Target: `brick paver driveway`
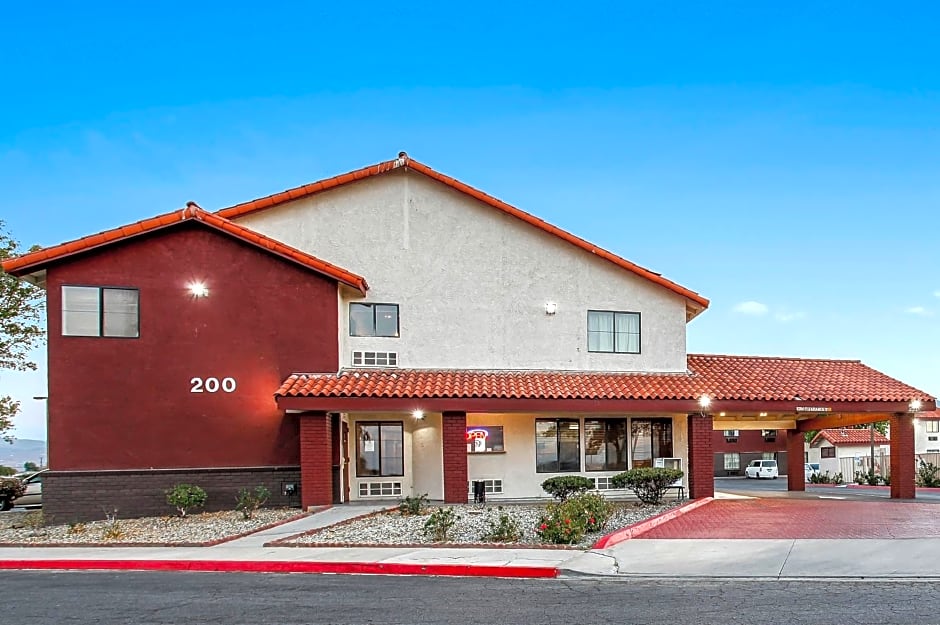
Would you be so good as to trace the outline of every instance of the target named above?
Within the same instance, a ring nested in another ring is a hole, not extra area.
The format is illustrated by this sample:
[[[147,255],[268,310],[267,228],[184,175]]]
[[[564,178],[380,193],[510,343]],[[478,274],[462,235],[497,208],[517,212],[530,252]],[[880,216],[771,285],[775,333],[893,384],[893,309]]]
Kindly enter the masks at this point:
[[[645,539],[693,538],[716,539],[752,538],[783,539],[899,538],[940,538],[940,506],[913,502],[874,502],[795,499],[749,499],[745,500],[715,500],[635,537]]]

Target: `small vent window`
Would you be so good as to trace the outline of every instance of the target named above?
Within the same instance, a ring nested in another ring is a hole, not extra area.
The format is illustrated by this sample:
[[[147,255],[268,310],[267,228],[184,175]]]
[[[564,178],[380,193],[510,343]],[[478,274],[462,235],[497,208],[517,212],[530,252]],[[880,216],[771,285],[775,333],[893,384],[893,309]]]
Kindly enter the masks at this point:
[[[594,483],[595,489],[600,490],[616,490],[617,488],[611,482],[611,477],[607,476],[603,476],[599,477],[591,478]]]
[[[398,357],[397,352],[358,351],[353,351],[352,356],[352,362],[353,366],[370,367],[398,367]]]
[[[503,494],[503,481],[500,479],[484,479],[482,480],[473,480],[468,483],[468,494],[473,495],[473,481],[480,481],[484,482],[485,488],[485,492],[487,495],[492,494]]]
[[[402,487],[401,482],[359,482],[359,497],[377,497],[400,496],[402,493]]]

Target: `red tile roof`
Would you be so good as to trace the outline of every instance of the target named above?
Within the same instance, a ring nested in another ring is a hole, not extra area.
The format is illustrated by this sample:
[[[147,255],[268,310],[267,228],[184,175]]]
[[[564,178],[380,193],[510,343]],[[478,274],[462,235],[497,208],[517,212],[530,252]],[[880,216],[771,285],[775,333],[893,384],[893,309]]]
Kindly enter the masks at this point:
[[[3,270],[9,274],[21,276],[40,270],[50,263],[72,255],[88,251],[136,236],[190,221],[198,222],[260,248],[306,267],[357,289],[364,294],[369,287],[364,278],[353,273],[263,235],[215,214],[203,210],[191,201],[186,208],[161,215],[131,224],[2,261]]]
[[[269,196],[222,209],[217,213],[226,218],[232,219],[342,186],[355,181],[383,174],[401,167],[418,172],[428,177],[551,234],[639,276],[675,292],[696,305],[689,308],[689,319],[708,307],[709,300],[696,293],[669,280],[660,275],[590,243],[549,223],[464,183],[436,171],[430,167],[410,158],[402,151],[397,159],[386,161],[347,173],[297,187]]]
[[[841,428],[837,429],[825,429],[818,432],[811,442],[811,445],[815,445],[823,440],[825,440],[835,446],[846,445],[867,445],[871,443],[871,434],[869,429]],[[874,442],[879,445],[891,443],[889,438],[876,431],[874,437]]]
[[[917,419],[926,420],[940,420],[940,410],[936,410],[932,411],[926,411],[920,412],[915,415]]]
[[[782,401],[810,402],[907,402],[913,399],[933,400],[928,394],[887,376],[857,361],[714,355],[689,355],[687,373],[648,373],[547,371],[422,370],[396,369],[349,369],[334,373],[300,373],[289,376],[275,394],[285,397],[462,398],[695,400],[705,393],[714,400]]]

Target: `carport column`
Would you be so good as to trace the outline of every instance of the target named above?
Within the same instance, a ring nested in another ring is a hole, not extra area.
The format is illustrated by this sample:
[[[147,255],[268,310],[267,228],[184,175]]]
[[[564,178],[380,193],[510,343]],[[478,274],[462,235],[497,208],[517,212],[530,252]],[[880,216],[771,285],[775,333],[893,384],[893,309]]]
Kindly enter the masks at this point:
[[[913,415],[906,413],[898,413],[891,416],[890,421],[890,497],[898,499],[912,499],[916,497],[915,482],[915,464]]]
[[[805,434],[795,429],[786,430],[787,469],[788,487],[788,491],[805,491],[805,464],[804,460],[805,448]]]
[[[445,503],[468,503],[468,476],[466,444],[466,412],[442,412],[442,446],[444,499]]]
[[[310,506],[330,505],[333,503],[332,483],[332,450],[331,421],[327,412],[304,412],[299,415],[299,430],[301,474],[301,505],[303,510],[307,510]]]
[[[713,419],[711,415],[689,414],[688,422],[689,470],[688,468],[689,498],[694,499],[714,496],[714,463],[712,439],[713,433]]]

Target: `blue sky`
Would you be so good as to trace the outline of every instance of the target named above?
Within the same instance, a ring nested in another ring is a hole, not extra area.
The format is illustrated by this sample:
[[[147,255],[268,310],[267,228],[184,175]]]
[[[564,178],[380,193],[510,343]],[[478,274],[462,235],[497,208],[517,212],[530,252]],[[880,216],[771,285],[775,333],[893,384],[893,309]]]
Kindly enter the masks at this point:
[[[940,43],[935,32],[940,10],[929,3],[685,3],[551,3],[516,8],[513,3],[354,3],[203,3],[63,3],[50,7],[7,6],[0,24],[0,217],[22,243],[50,245],[181,207],[190,199],[211,210],[394,157],[405,149],[411,156],[710,297],[712,307],[688,326],[692,352],[854,358],[929,392],[940,395],[940,279],[935,240],[940,200]],[[45,394],[45,373],[0,373],[0,391],[24,400],[15,435],[44,439],[43,403],[30,398]]]

